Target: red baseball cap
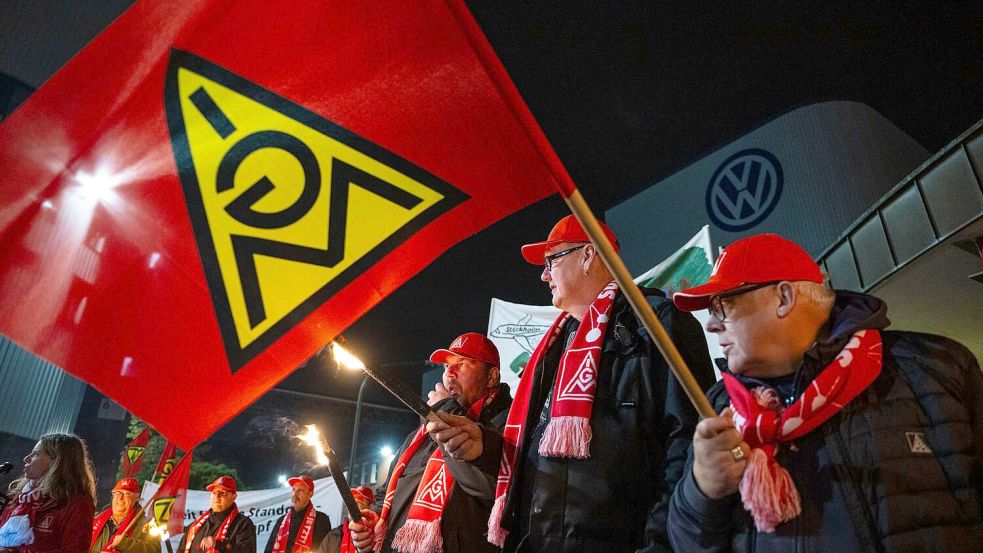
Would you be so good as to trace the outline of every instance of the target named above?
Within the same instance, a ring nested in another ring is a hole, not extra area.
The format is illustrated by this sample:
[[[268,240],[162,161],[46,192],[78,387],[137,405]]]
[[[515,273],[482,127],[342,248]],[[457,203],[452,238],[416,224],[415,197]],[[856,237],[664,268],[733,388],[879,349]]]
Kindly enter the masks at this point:
[[[498,350],[494,343],[484,335],[473,332],[468,332],[457,337],[447,349],[439,349],[433,352],[430,357],[430,363],[444,363],[449,356],[455,355],[484,362],[495,367],[499,367],[500,359]]]
[[[313,480],[310,476],[306,475],[300,475],[302,476],[293,477],[288,480],[288,483],[291,487],[296,484],[304,484],[313,494],[314,488],[314,484]]]
[[[351,490],[353,497],[357,500],[369,501],[374,503],[374,494],[372,489],[368,486],[359,486]]]
[[[554,245],[565,242],[577,243],[582,242],[591,242],[590,238],[574,215],[568,215],[558,221],[549,234],[546,241],[523,245],[521,251],[525,260],[531,264],[538,265],[543,265],[545,252]],[[617,251],[620,247],[613,232],[605,223],[598,221],[602,230]]]
[[[216,487],[221,487],[233,493],[237,493],[237,487],[236,483],[232,477],[228,476],[220,476],[212,483],[206,486],[206,490],[210,491]]]
[[[820,268],[801,246],[776,234],[760,234],[738,240],[725,248],[718,258],[707,283],[677,292],[673,296],[673,301],[678,308],[685,311],[694,311],[708,308],[711,296],[748,284],[784,281],[810,281],[822,284],[823,278]]]
[[[140,494],[140,489],[137,480],[129,477],[125,477],[116,482],[116,483],[111,491],[116,491],[120,490]]]

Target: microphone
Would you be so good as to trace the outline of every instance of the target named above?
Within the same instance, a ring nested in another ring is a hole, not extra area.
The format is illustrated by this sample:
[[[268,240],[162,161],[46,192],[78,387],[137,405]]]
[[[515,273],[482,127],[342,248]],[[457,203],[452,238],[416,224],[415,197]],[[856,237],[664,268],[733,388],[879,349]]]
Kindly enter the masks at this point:
[[[14,467],[12,463],[8,461],[9,462],[3,462],[0,466],[0,474],[6,474],[10,472]]]

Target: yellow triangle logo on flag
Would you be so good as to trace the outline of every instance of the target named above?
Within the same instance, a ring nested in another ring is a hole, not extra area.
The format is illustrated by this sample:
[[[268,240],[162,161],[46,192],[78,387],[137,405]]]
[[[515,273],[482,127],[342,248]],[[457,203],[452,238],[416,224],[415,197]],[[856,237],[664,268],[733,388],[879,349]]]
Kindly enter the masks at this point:
[[[153,511],[155,520],[157,524],[166,524],[169,520],[173,505],[175,501],[176,497],[163,497],[155,500],[153,504]]]
[[[371,142],[298,105],[201,58],[172,49],[166,88],[167,115],[176,161],[231,368],[237,370],[409,236],[467,198],[462,192],[422,169]]]
[[[145,449],[145,447],[135,446],[128,446],[126,452],[127,458],[130,464],[134,464],[138,459]]]

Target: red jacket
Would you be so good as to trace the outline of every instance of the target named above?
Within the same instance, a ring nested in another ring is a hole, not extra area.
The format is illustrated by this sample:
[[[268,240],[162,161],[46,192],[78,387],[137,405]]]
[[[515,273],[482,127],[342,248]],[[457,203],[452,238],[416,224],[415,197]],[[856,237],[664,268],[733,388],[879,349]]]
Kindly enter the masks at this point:
[[[86,494],[80,494],[73,497],[64,505],[55,505],[49,508],[38,510],[33,523],[35,543],[15,548],[19,553],[87,553],[90,544],[92,524],[95,512],[95,506],[91,498]],[[0,516],[0,527],[10,517],[12,503]]]

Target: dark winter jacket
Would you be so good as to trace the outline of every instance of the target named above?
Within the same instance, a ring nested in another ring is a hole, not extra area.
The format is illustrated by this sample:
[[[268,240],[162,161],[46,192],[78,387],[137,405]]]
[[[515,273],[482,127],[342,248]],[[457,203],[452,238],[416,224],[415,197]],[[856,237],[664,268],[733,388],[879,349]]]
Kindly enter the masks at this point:
[[[672,500],[669,517],[670,536],[677,551],[786,552],[978,552],[983,550],[983,377],[974,356],[960,344],[939,336],[909,332],[883,331],[883,363],[881,373],[872,385],[839,413],[790,447],[780,448],[777,459],[789,472],[801,496],[802,515],[777,527],[773,534],[758,533],[736,495],[715,502],[703,495],[694,481],[690,465]],[[807,354],[795,377],[762,381],[739,377],[747,385],[765,384],[777,389],[786,401],[795,399],[834,358],[857,329],[888,327],[885,305],[873,296],[838,291],[830,338],[818,342]],[[730,401],[720,383],[710,390],[709,399],[719,413]]]
[[[118,545],[113,548],[122,553],[159,553],[161,546],[161,542],[159,538],[149,535],[147,527],[148,522],[139,504],[132,507],[140,510],[130,534],[123,537]],[[118,527],[110,517],[95,538],[89,548],[89,553],[98,553],[103,549],[108,546]]]
[[[321,511],[316,511],[315,519],[312,538],[312,549],[317,550],[323,541],[331,530],[331,524],[329,516]],[[290,526],[288,534],[286,553],[292,553],[297,535],[303,522],[306,509],[299,512],[293,511],[291,515]],[[269,537],[268,541],[265,548],[265,553],[272,553],[280,527],[286,515],[286,513],[277,519],[273,526],[273,530]]]
[[[510,531],[504,550],[552,553],[654,552],[670,550],[666,533],[666,513],[669,494],[683,473],[686,456],[698,416],[655,345],[621,293],[615,301],[604,340],[590,424],[592,429],[589,459],[544,458],[538,455],[538,441],[549,418],[549,409],[543,406],[551,390],[560,355],[566,343],[562,334],[537,368],[528,419],[503,518],[502,527]],[[712,385],[714,377],[702,328],[693,316],[679,310],[658,290],[645,290],[649,302],[702,388]],[[502,438],[485,439],[485,451],[476,462],[492,472],[498,472]]]
[[[240,511],[230,524],[225,540],[216,540],[216,549],[221,553],[256,553],[257,549],[256,538],[256,530],[252,521]],[[225,519],[231,513],[231,508],[223,512],[217,513],[212,512],[206,521],[194,537],[190,552],[195,553],[201,552],[199,545],[202,539],[207,536],[215,536]],[[186,528],[185,533],[174,553],[184,553],[185,549],[188,528]]]
[[[444,553],[496,553],[498,549],[486,541],[487,523],[494,498],[495,475],[486,474],[469,463],[445,456],[445,464],[455,480],[441,518],[441,532]],[[397,484],[388,523],[389,527],[382,549],[383,553],[391,553],[391,544],[397,531],[403,524],[418,487],[427,463],[437,446],[435,441],[429,438],[424,440],[405,468]],[[501,383],[497,395],[482,411],[478,421],[484,434],[501,434],[512,399],[507,385]],[[464,415],[465,411],[452,399],[446,399],[434,405],[434,410]],[[388,482],[395,467],[391,467],[386,483],[376,489],[376,502],[373,510],[381,511]],[[400,458],[416,433],[415,429],[407,437],[394,458],[394,462]]]

